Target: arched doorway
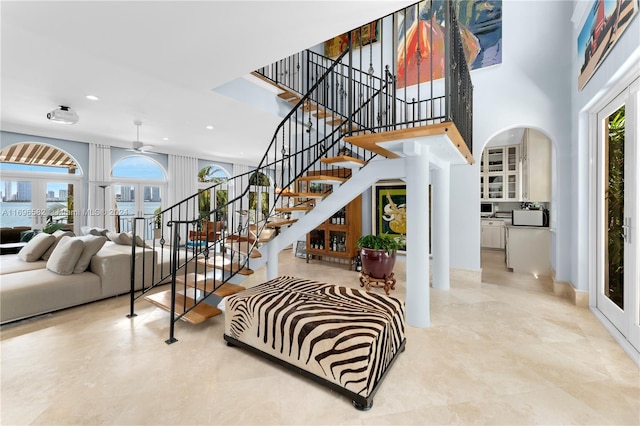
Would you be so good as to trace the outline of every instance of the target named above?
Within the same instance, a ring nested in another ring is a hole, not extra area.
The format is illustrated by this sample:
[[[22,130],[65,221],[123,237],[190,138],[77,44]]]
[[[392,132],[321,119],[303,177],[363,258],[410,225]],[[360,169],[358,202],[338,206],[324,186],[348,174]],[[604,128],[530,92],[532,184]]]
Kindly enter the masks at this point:
[[[553,145],[551,139],[542,131],[529,127],[516,127],[498,133],[488,141],[479,160],[480,168],[481,264],[484,280],[489,274],[484,272],[490,269],[527,274],[536,277],[544,277],[547,281],[551,280],[554,263],[552,259],[556,239],[550,227],[550,217],[553,213]],[[528,227],[523,221],[525,217],[532,219]],[[513,278],[507,274],[500,274],[505,279]],[[516,218],[516,222],[512,222],[512,217]]]
[[[1,203],[0,226],[5,227],[23,226],[48,231],[59,229],[69,229],[77,233],[79,224],[77,217],[83,213],[76,208],[82,204],[82,173],[76,160],[68,153],[54,146],[33,142],[23,142],[6,147],[0,151],[0,168],[2,175],[0,182]]]

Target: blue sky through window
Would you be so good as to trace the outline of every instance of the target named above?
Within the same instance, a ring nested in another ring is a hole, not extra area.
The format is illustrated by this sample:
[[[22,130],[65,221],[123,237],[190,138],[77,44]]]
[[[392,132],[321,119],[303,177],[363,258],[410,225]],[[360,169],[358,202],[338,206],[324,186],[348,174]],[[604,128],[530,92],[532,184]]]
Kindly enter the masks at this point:
[[[115,164],[112,169],[112,176],[114,177],[143,179],[154,180],[165,180],[165,177],[161,167],[151,160],[141,156],[130,156],[122,159]]]

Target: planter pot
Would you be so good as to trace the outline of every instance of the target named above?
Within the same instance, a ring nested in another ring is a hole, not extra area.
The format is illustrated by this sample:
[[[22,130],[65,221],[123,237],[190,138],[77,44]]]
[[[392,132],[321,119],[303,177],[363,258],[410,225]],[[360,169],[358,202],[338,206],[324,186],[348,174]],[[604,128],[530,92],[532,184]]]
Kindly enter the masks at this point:
[[[384,250],[375,250],[366,248],[362,248],[360,252],[362,263],[362,272],[371,277],[379,279],[384,279],[391,276],[396,259],[396,253],[395,249],[390,255]]]

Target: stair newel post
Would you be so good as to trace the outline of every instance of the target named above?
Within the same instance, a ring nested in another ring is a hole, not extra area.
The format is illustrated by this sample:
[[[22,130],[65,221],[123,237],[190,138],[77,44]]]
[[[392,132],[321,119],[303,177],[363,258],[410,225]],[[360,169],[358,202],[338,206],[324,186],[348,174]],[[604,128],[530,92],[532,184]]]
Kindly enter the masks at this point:
[[[178,222],[170,222],[169,225],[172,229],[173,233],[172,250],[171,291],[170,325],[170,337],[164,343],[171,344],[178,340],[174,337],[175,323],[175,314],[176,292],[176,276],[177,272],[179,243],[180,238],[178,233],[179,227]]]
[[[137,316],[134,311],[134,304],[135,296],[134,298],[135,286],[135,252],[136,242],[135,244],[136,228],[137,218],[133,218],[132,233],[133,236],[131,245],[130,276],[130,312],[126,317],[131,318]]]
[[[348,43],[349,55],[348,74],[347,106],[348,128],[348,134],[351,135],[352,131],[352,124],[353,106],[354,98],[353,94],[354,92],[353,69],[353,60],[352,37],[352,33],[351,30],[348,34]]]

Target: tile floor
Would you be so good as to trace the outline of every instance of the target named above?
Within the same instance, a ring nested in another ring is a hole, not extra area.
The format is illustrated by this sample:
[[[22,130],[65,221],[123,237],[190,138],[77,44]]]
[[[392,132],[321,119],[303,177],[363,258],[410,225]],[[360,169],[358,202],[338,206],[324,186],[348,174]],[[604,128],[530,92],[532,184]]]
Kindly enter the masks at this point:
[[[588,310],[576,307],[550,293],[547,281],[509,274],[501,265],[499,253],[483,253],[483,283],[454,280],[450,291],[431,290],[432,326],[427,329],[407,328],[407,350],[399,356],[376,395],[372,409],[364,413],[353,408],[346,398],[239,348],[228,348],[223,341],[223,316],[199,326],[179,322],[176,329],[177,344],[168,345],[163,342],[168,336],[168,314],[144,301],[138,302],[135,319],[127,319],[128,299],[124,297],[107,300],[1,328],[1,425],[38,424],[117,425],[146,424],[339,425],[513,424],[640,424],[640,371]],[[284,250],[280,258],[280,273],[357,287],[357,274],[342,266],[314,261],[308,264]],[[399,282],[393,294],[404,299],[404,274],[402,262],[395,267]],[[245,282],[248,287],[264,280],[264,267]]]

